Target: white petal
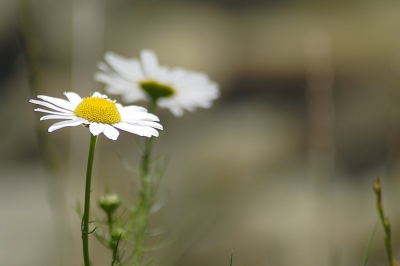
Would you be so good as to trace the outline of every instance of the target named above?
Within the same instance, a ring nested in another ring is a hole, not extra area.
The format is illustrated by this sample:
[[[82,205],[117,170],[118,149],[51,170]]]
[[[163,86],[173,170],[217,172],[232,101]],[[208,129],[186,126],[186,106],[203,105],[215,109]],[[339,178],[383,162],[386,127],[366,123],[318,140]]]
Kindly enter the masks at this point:
[[[165,99],[160,99],[158,102],[158,106],[162,108],[167,108],[177,117],[181,117],[183,114],[184,113],[183,110],[180,105],[176,103],[173,101]]]
[[[169,106],[168,108],[176,117],[180,117],[183,116],[183,109],[176,106]]]
[[[138,81],[132,82],[125,79],[118,75],[113,73],[109,74],[98,72],[95,76],[95,80],[102,82],[114,88],[129,91],[134,89],[139,90],[138,83]]]
[[[136,59],[127,59],[115,53],[111,52],[107,52],[105,55],[105,59],[108,64],[119,74],[125,78],[126,78],[133,81],[144,77],[140,66],[140,62]]]
[[[132,112],[130,113],[137,112],[143,112],[147,113],[147,109],[143,107],[134,105],[129,105],[131,106],[127,106],[125,107],[119,108],[119,111],[124,112],[129,112],[127,113]]]
[[[34,111],[42,112],[46,113],[59,115],[62,116],[74,116],[72,111],[71,113],[70,111],[63,113],[65,112],[56,112],[44,109],[39,108],[35,108],[37,109],[34,109]]]
[[[158,122],[159,120],[160,119],[156,116],[150,113],[138,112],[128,112],[122,111],[120,112],[121,118],[121,120],[124,121],[131,123],[135,123],[135,122],[139,123],[142,121],[154,121]]]
[[[70,103],[70,102],[60,98],[51,97],[49,96],[40,95],[36,96],[40,99],[41,99],[52,104],[62,108],[65,109],[72,111],[74,110],[76,106]]]
[[[50,103],[42,101],[32,99],[28,102],[44,106],[57,111],[65,113],[71,113],[71,110],[66,110],[58,107]]]
[[[91,133],[95,136],[96,136],[103,132],[105,127],[105,125],[104,124],[96,123],[90,123],[89,125],[89,129]]]
[[[145,75],[150,78],[155,78],[157,77],[158,67],[159,66],[157,57],[155,53],[153,51],[149,50],[143,50],[141,53],[141,57],[143,69]]]
[[[75,108],[82,100],[82,98],[77,94],[73,92],[64,92],[64,94],[73,105],[75,105]]]
[[[112,71],[110,67],[105,63],[103,62],[99,62],[97,65],[98,69],[99,69],[105,72],[109,72]]]
[[[137,93],[132,93],[126,92],[126,93],[122,95],[122,100],[126,102],[134,102],[142,100],[144,100],[148,101],[148,100],[145,94],[141,92]]]
[[[132,125],[136,126],[135,125],[147,126],[161,130],[163,130],[163,126],[160,124],[156,122],[148,121],[141,121],[134,123],[130,123],[127,121],[122,121],[128,123],[128,124]]]
[[[136,134],[140,136],[147,136],[145,137],[157,136],[159,135],[158,131],[153,128],[150,127],[137,125],[137,126],[132,125],[122,122],[121,123],[115,124],[113,126],[120,129],[131,133]]]
[[[71,116],[57,115],[46,115],[40,118],[41,121],[45,120],[56,119],[62,119],[75,120],[76,116],[70,115]]]
[[[85,122],[80,119],[78,120],[76,120],[64,121],[56,123],[49,127],[48,131],[51,132],[52,132],[61,128],[72,126],[76,126],[80,125],[84,123]]]
[[[112,140],[116,140],[117,139],[119,135],[119,131],[112,126],[108,125],[105,125],[104,131],[103,132],[105,136]]]
[[[102,94],[98,92],[95,92],[90,96],[98,98],[108,99],[108,96],[104,94]]]

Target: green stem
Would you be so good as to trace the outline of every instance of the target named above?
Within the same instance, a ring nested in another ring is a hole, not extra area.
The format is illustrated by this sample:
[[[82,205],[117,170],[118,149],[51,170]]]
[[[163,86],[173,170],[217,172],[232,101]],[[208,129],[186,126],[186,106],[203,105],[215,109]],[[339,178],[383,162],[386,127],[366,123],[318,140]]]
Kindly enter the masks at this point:
[[[109,228],[109,232],[110,236],[112,235],[113,227],[113,223],[112,216],[110,212],[108,212],[107,215],[107,223]]]
[[[149,169],[150,171],[150,158],[151,148],[156,138],[151,138],[147,140],[145,149],[143,155],[141,165],[141,182],[142,186],[140,194],[140,201],[136,215],[136,219],[135,220],[137,224],[137,229],[135,250],[136,260],[137,265],[141,265],[145,250],[145,233],[147,228],[149,211],[151,205],[150,180]]]
[[[88,237],[90,233],[89,230],[89,222],[90,204],[91,182],[94,155],[96,144],[98,137],[91,134],[89,153],[88,158],[86,178],[85,194],[85,198],[84,211],[81,229],[82,233],[83,252],[84,262],[84,266],[90,266],[89,251],[89,239]]]
[[[377,208],[379,215],[384,231],[385,235],[384,240],[387,253],[390,264],[390,266],[398,266],[398,264],[397,260],[393,258],[393,255],[391,241],[391,231],[389,218],[385,217],[382,204],[382,195],[380,182],[380,178],[379,177],[375,183],[374,183],[373,187],[376,195],[377,201]]]
[[[152,200],[152,196],[150,184],[151,182],[150,175],[151,150],[156,138],[152,137],[147,139],[145,149],[143,153],[142,158],[140,170],[141,180],[142,187],[140,193],[140,200],[137,211],[135,217],[136,226],[135,247],[134,251],[136,263],[137,265],[141,265],[145,251],[145,235],[148,223],[149,210],[151,206]],[[154,114],[157,108],[156,101],[150,101],[149,112]]]
[[[374,227],[372,234],[368,243],[367,249],[365,253],[364,258],[362,265],[362,266],[366,266],[367,264],[370,253],[371,247],[372,247],[372,243],[376,233],[379,223],[379,219],[378,219]]]
[[[155,100],[151,100],[149,104],[149,112],[153,114],[156,114],[157,108],[157,101]]]
[[[40,43],[36,35],[34,24],[35,26],[31,4],[29,0],[17,0],[19,15],[19,27],[23,49],[25,54],[28,70],[29,79],[31,92],[35,97],[39,94],[40,86],[40,62],[41,54]]]

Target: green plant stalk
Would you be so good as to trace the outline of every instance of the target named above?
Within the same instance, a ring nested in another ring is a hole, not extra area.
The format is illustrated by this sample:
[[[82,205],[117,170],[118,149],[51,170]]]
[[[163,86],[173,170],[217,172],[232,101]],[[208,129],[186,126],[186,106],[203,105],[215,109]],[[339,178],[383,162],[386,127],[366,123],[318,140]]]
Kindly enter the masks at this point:
[[[83,217],[81,229],[82,235],[83,250],[84,264],[86,266],[90,266],[89,251],[89,226],[90,204],[91,182],[93,164],[95,149],[98,137],[91,134],[89,151],[87,167],[86,179],[85,192],[85,200]]]
[[[109,232],[110,236],[111,236],[113,228],[113,222],[111,213],[108,212],[107,215],[107,223],[109,228]]]
[[[140,193],[140,199],[139,203],[138,208],[135,214],[134,220],[136,223],[135,228],[135,242],[134,253],[136,265],[140,266],[142,262],[145,251],[145,238],[147,226],[148,225],[149,213],[152,201],[150,182],[151,182],[150,177],[151,150],[156,138],[154,137],[150,137],[146,142],[145,149],[143,153],[142,158],[140,169],[141,183],[142,187]],[[155,114],[157,106],[155,101],[150,101],[150,105],[149,109],[150,113]]]
[[[384,240],[387,253],[390,264],[390,266],[398,266],[398,264],[397,260],[393,258],[393,255],[391,241],[391,232],[389,218],[385,217],[382,204],[382,196],[380,183],[380,179],[378,178],[376,182],[375,182],[373,186],[377,199],[377,208],[382,225],[384,230],[385,236]]]
[[[22,44],[26,58],[27,65],[31,92],[35,96],[39,94],[40,84],[40,63],[41,51],[39,41],[36,36],[34,26],[34,21],[32,12],[31,1],[27,0],[17,0],[19,15],[19,26],[21,37]]]
[[[145,251],[145,235],[147,227],[148,221],[149,211],[151,204],[152,200],[150,194],[150,158],[151,148],[156,138],[151,138],[147,140],[145,149],[143,155],[141,165],[141,179],[142,187],[140,193],[140,199],[138,208],[135,217],[136,226],[135,247],[134,252],[137,265],[141,265],[142,261]]]
[[[109,234],[111,243],[111,247],[109,244],[109,248],[112,248],[113,252],[111,266],[114,266],[114,263],[119,263],[121,259],[120,260],[118,249],[119,242],[121,237],[121,234],[119,237],[116,243],[113,242],[113,237],[112,237],[114,226],[113,227],[114,221],[111,212],[107,212],[107,223],[109,230]]]
[[[372,247],[372,243],[376,233],[379,223],[379,217],[375,225],[372,233],[368,243],[367,249],[365,253],[363,261],[362,266],[366,266],[367,264],[370,253],[371,247]]]
[[[111,266],[114,266],[114,263],[117,263],[117,265],[121,265],[119,263],[120,261],[118,249],[119,244],[121,236],[121,234],[120,234],[117,241],[115,246],[113,250],[113,254],[111,264]]]

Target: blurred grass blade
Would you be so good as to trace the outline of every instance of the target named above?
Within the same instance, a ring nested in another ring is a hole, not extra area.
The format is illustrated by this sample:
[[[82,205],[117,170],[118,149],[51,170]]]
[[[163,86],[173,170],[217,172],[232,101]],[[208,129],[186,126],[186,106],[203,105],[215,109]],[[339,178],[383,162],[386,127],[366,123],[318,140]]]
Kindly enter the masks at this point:
[[[232,266],[233,258],[233,252],[232,250],[230,262],[230,266]]]
[[[366,266],[368,261],[368,260],[372,244],[374,238],[379,224],[379,219],[378,219],[375,225],[369,241],[366,252],[364,256],[363,264],[361,265]]]
[[[111,266],[114,266],[114,264],[117,260],[119,262],[118,252],[118,248],[119,244],[122,234],[123,233],[121,233],[118,238],[117,241],[117,242],[114,248],[113,253],[112,259]]]

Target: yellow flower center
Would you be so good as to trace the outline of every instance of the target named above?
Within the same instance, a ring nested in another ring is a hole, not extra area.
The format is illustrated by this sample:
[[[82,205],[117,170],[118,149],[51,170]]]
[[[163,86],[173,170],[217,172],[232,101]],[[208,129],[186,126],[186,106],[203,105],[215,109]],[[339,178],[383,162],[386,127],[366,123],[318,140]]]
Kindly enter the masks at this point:
[[[107,99],[94,97],[85,97],[79,105],[75,108],[74,113],[77,117],[83,118],[90,122],[96,123],[109,124],[111,125],[121,122],[121,117],[115,103]]]

